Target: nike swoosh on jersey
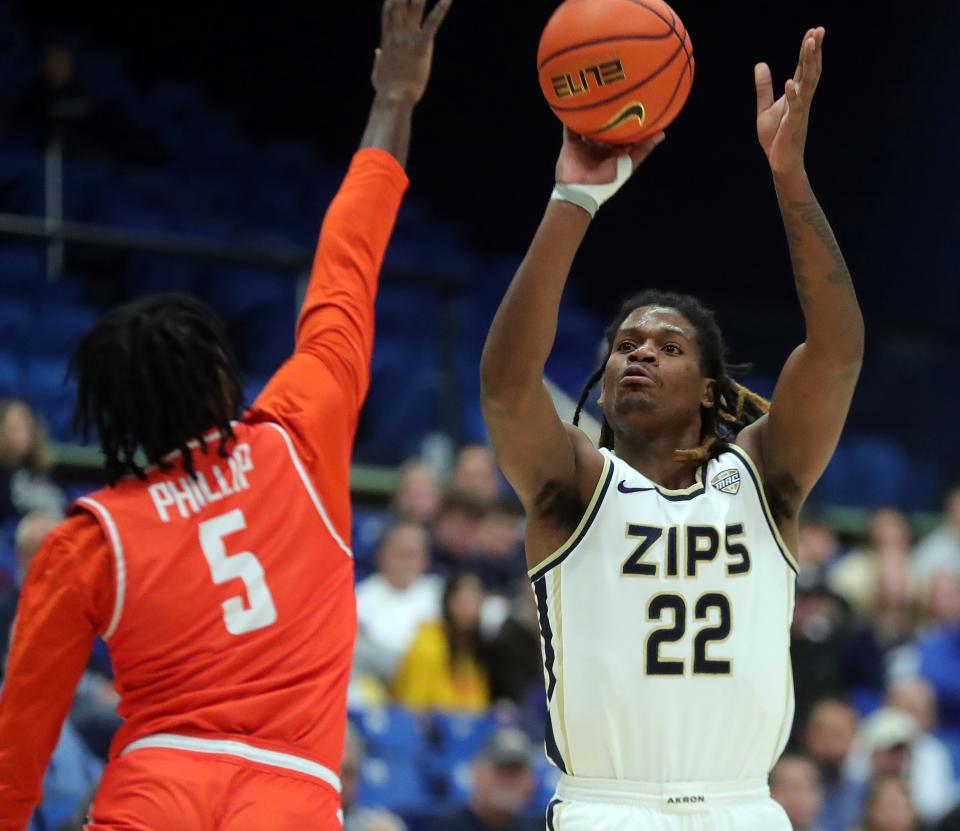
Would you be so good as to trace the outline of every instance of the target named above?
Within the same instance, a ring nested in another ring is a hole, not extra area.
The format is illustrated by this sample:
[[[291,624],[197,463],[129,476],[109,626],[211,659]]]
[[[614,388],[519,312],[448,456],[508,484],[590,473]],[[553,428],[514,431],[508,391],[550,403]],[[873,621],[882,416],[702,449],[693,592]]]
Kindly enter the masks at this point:
[[[629,494],[641,492],[653,491],[654,487],[632,488],[625,485],[625,480],[621,480],[618,484],[618,491],[624,494]]]

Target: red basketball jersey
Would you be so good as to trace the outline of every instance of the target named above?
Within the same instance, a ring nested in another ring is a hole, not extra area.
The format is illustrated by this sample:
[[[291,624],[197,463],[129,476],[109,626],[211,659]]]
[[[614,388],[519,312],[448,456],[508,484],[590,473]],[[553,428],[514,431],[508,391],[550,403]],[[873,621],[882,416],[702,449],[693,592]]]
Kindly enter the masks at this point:
[[[119,684],[120,714],[126,720],[114,740],[115,752],[145,736],[159,734],[219,738],[251,736],[257,746],[296,753],[337,771],[343,743],[347,686],[356,626],[352,561],[348,547],[336,531],[286,431],[279,424],[236,424],[236,440],[227,443],[225,459],[217,451],[219,440],[213,435],[205,453],[194,450],[195,479],[174,458],[172,470],[151,472],[146,482],[130,479],[78,501],[96,516],[113,549],[117,580],[114,613],[105,633]]]
[[[372,148],[359,151],[325,218],[297,329],[295,352],[268,383],[220,457],[218,436],[193,454],[197,477],[188,476],[175,456],[168,471],[151,470],[146,481],[130,477],[79,502],[77,510],[44,540],[23,585],[0,698],[0,829],[21,829],[40,798],[42,778],[96,635],[106,637],[114,665],[124,724],[113,743],[112,756],[148,746],[222,755],[297,772],[338,789],[355,621],[352,561],[348,550],[350,456],[359,413],[368,386],[378,274],[407,182],[403,169],[389,153]]]

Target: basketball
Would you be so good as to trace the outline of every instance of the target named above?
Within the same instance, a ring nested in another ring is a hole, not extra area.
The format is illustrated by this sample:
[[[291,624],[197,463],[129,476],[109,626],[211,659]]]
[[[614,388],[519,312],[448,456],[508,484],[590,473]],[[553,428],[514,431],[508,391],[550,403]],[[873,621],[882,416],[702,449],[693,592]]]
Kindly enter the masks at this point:
[[[567,0],[554,12],[541,37],[537,58],[540,86],[551,108],[566,126],[587,138],[614,144],[633,143],[664,129],[681,112],[691,90],[694,73],[692,42],[678,15],[663,0]]]

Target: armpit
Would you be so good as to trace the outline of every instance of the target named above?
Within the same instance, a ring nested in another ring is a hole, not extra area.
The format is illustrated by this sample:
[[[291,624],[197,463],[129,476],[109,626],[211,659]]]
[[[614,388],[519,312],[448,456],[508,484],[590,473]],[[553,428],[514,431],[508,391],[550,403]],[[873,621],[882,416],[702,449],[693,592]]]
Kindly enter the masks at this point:
[[[764,489],[767,501],[776,522],[795,520],[803,501],[803,494],[796,480],[789,473],[783,473],[767,479],[764,484]]]
[[[576,487],[572,487],[568,484],[554,480],[546,482],[537,495],[534,504],[537,519],[552,528],[570,533],[577,527],[586,509],[584,502]]]

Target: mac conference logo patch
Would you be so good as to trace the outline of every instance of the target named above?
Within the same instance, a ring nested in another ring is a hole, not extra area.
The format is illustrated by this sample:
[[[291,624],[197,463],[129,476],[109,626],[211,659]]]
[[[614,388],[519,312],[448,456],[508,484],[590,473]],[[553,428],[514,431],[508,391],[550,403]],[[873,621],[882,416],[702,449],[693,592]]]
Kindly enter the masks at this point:
[[[737,494],[740,488],[741,480],[741,475],[739,471],[735,469],[728,469],[717,474],[711,481],[712,486],[719,491],[733,495]]]

